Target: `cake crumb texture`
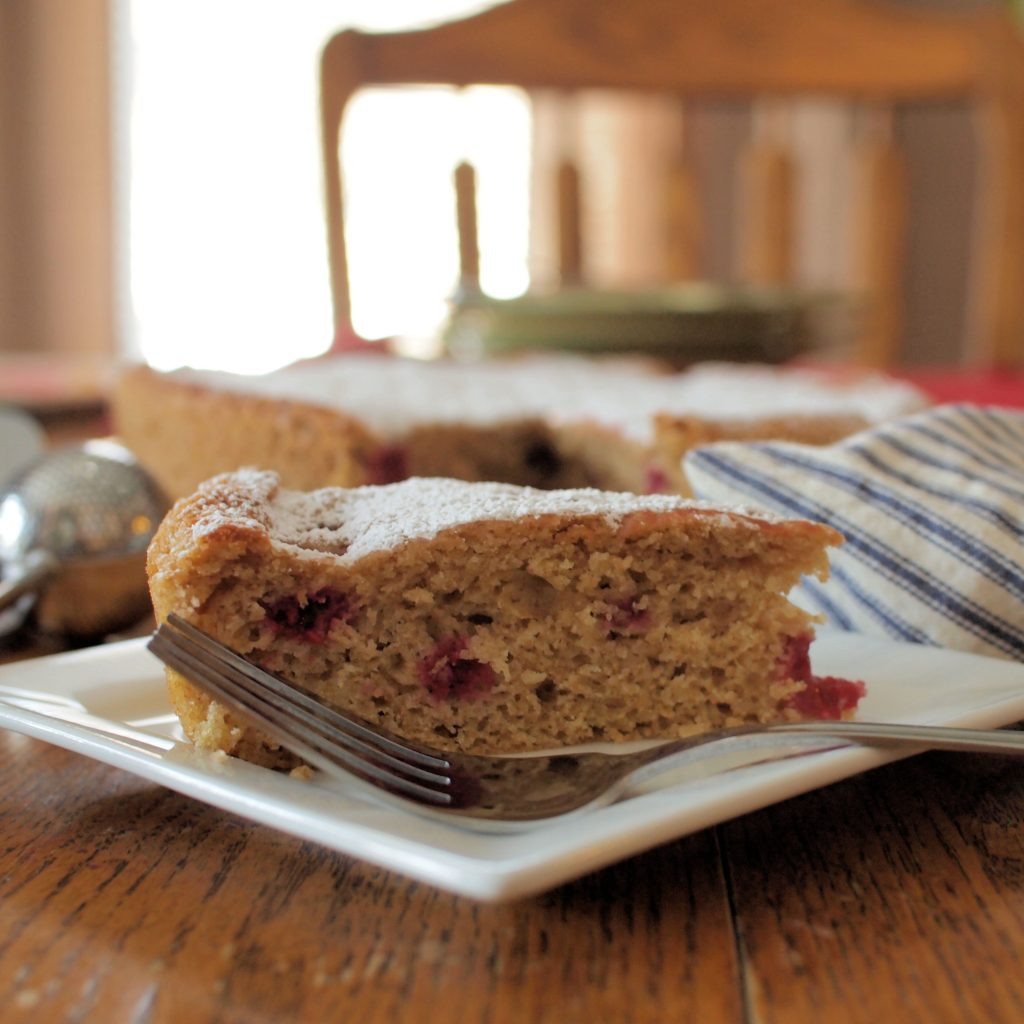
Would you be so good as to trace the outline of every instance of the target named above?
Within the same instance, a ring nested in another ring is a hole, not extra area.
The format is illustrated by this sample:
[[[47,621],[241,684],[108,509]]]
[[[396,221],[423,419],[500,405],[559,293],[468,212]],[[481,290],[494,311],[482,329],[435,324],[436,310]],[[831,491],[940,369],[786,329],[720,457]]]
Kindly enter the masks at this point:
[[[162,525],[149,551],[150,589],[159,620],[174,611],[227,645],[330,704],[392,732],[439,748],[506,753],[590,742],[676,736],[707,728],[802,715],[796,700],[812,683],[804,653],[815,621],[785,597],[802,574],[827,575],[827,548],[841,539],[830,527],[741,509],[722,509],[675,496],[575,490],[542,491],[508,485],[415,478],[396,484],[297,492],[284,487],[273,472],[247,470],[215,477],[176,505]],[[294,767],[295,759],[206,697],[178,674],[168,672],[171,699],[192,742],[274,767]],[[826,713],[846,714],[850,702]]]

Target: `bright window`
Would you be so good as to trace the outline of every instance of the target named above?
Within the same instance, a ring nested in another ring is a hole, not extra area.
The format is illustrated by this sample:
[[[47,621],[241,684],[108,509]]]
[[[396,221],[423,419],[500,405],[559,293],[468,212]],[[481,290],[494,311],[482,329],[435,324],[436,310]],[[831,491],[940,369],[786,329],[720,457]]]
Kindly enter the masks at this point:
[[[319,149],[317,60],[324,41],[340,28],[394,29],[467,13],[489,5],[465,0],[303,0],[180,0],[173,4],[120,0],[119,124],[123,191],[123,324],[130,351],[160,368],[187,365],[258,373],[326,350],[332,337]],[[350,209],[348,226],[355,328],[367,336],[430,334],[440,326],[455,279],[456,257],[450,174],[454,163],[469,156],[478,168],[482,284],[495,295],[512,295],[526,288],[528,111],[526,98],[511,90],[478,88],[460,95],[445,89],[366,93],[353,104],[345,128]]]

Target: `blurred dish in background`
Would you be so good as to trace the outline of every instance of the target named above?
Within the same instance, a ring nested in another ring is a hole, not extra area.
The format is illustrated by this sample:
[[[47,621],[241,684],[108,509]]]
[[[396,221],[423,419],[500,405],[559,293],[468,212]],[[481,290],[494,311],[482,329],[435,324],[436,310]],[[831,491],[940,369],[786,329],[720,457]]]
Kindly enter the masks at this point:
[[[570,289],[546,293],[538,292],[511,299],[494,299],[478,293],[461,295],[454,300],[443,338],[446,350],[454,356],[472,357],[526,350],[567,350],[582,354],[640,353],[679,366],[707,360],[779,363],[812,353],[839,356],[855,335],[857,303],[844,294],[694,283],[661,289],[631,290]]]
[[[0,404],[0,490],[22,469],[41,454],[45,446],[45,437],[43,429],[35,419],[20,409]]]

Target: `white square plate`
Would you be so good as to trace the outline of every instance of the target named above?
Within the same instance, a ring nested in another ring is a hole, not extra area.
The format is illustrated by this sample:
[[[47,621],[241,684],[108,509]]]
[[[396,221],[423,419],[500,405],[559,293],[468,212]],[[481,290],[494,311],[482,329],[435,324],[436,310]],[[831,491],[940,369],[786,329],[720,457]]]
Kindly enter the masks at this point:
[[[233,759],[202,754],[182,740],[165,693],[162,668],[141,639],[0,666],[0,725],[120,768],[220,808],[451,891],[482,900],[501,901],[534,894],[651,847],[902,757],[892,751],[852,748],[822,752],[780,762],[747,767],[709,777],[678,780],[610,806],[513,834],[484,834],[375,803],[362,783],[305,782]],[[1024,719],[1024,664],[839,633],[820,635],[813,648],[816,672],[866,679],[869,691],[858,712],[861,719],[995,728]]]

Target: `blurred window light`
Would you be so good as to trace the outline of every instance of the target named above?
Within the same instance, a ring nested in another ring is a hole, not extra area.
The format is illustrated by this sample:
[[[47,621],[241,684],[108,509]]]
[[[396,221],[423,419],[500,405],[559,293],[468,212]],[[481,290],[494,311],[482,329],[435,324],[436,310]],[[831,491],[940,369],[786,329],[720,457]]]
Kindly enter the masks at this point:
[[[309,0],[297,5],[277,0],[185,0],[173,4],[120,0],[117,12],[119,174],[122,185],[122,327],[128,354],[163,369],[181,365],[259,373],[326,351],[332,340],[318,118],[317,61],[325,40],[344,27],[390,31],[468,14],[488,5],[464,0]],[[527,273],[530,111],[527,97],[512,89],[476,87],[462,91],[436,87],[367,91],[354,99],[347,114],[343,141],[354,328],[366,337],[434,334],[443,322],[458,270],[451,172],[458,161],[469,158],[477,169],[482,286],[502,298],[525,290]]]
[[[346,189],[346,234],[352,297],[352,316],[355,332],[370,338],[399,335],[412,336],[435,330],[447,314],[446,300],[456,286],[459,272],[453,170],[460,161],[468,160],[476,170],[481,287],[495,297],[509,297],[525,291],[527,278],[530,119],[528,98],[518,90],[484,86],[458,90],[440,87],[365,90],[353,99],[344,124],[342,152]]]

